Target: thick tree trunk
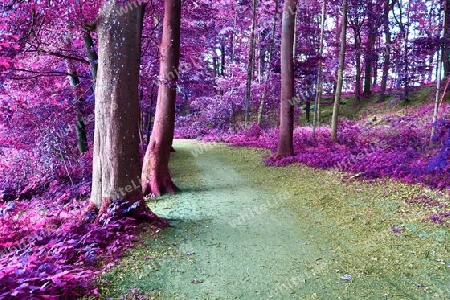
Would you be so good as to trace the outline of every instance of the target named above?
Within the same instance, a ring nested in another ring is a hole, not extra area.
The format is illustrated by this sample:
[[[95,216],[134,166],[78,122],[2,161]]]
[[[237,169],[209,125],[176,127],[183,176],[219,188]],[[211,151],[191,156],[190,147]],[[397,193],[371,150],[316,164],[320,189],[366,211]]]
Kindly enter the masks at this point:
[[[341,40],[340,59],[338,73],[338,78],[336,87],[335,100],[333,110],[331,128],[331,140],[335,141],[337,137],[337,133],[339,110],[339,104],[342,92],[343,82],[343,75],[345,64],[346,39],[347,33],[347,22],[348,4],[348,0],[344,0],[343,5],[343,21],[341,35]]]
[[[271,40],[269,45],[268,54],[268,66],[265,74],[264,83],[264,88],[263,95],[261,100],[259,109],[258,114],[257,125],[261,125],[263,119],[264,111],[265,106],[267,97],[267,87],[269,79],[271,74],[272,66],[272,60],[275,38],[277,19],[279,3],[279,0],[275,0],[275,7],[273,21],[272,30],[271,35],[272,33]]]
[[[287,157],[294,155],[293,142],[294,114],[294,108],[291,104],[292,100],[294,97],[294,75],[293,52],[294,37],[295,17],[297,2],[296,0],[286,0],[284,6],[283,12],[282,27],[281,56],[281,86],[280,115],[280,124],[278,145],[277,154],[277,158]]]
[[[385,36],[385,46],[383,66],[383,72],[380,87],[380,91],[379,95],[378,102],[383,102],[385,99],[385,97],[389,72],[391,52],[391,35],[389,27],[389,17],[390,7],[389,0],[384,0],[383,17],[383,28]]]
[[[161,54],[159,80],[160,79],[154,124],[150,140],[144,159],[144,163],[142,174],[143,190],[144,194],[151,194],[155,196],[159,196],[166,192],[173,194],[178,190],[172,181],[169,170],[169,160],[174,131],[175,114],[176,87],[178,75],[180,48],[181,0],[165,0],[165,12],[163,26],[163,35],[160,50]]]
[[[324,0],[323,3],[321,17],[321,23],[320,27],[321,29],[319,45],[319,52],[320,60],[318,66],[317,85],[315,99],[314,108],[313,127],[313,131],[312,135],[314,140],[315,140],[316,127],[320,125],[320,101],[322,97],[323,89],[323,62],[322,60],[324,44],[324,36],[325,24],[326,12],[327,0]]]
[[[99,64],[97,82],[95,93],[95,119],[93,176],[90,202],[100,210],[99,215],[106,211],[111,202],[116,200],[133,202],[140,201],[140,209],[146,209],[140,184],[141,163],[139,153],[139,96],[138,92],[140,49],[141,42],[140,21],[144,11],[142,5],[126,14],[119,14],[120,4],[107,3],[101,8],[97,22],[97,31],[99,43]]]
[[[246,87],[245,110],[245,123],[249,122],[250,116],[251,89],[251,84],[253,79],[254,67],[254,56],[255,40],[256,18],[256,12],[257,0],[253,0],[252,13],[252,25],[250,38],[249,57],[247,69],[247,80]]]

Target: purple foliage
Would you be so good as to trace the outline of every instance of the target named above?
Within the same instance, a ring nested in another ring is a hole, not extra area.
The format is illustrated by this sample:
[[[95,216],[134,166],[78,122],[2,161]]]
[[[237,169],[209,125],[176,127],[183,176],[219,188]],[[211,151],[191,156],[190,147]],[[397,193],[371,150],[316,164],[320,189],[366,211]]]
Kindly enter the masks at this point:
[[[131,246],[136,240],[137,229],[135,220],[126,215],[136,207],[125,203],[113,203],[106,214],[96,222],[92,222],[95,216],[87,215],[83,216],[86,201],[78,200],[87,198],[90,182],[84,182],[69,188],[63,185],[51,184],[52,193],[46,192],[43,196],[34,198],[30,201],[17,201],[0,204],[0,275],[0,298],[6,298],[12,296],[19,298],[72,299],[88,294],[96,294],[95,278],[103,271],[111,267],[127,248]]]

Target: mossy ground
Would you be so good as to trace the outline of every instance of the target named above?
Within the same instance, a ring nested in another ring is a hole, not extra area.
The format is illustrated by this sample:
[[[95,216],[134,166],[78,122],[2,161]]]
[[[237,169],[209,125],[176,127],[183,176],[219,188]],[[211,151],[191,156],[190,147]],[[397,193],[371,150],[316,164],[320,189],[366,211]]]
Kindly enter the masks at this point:
[[[219,146],[207,148],[209,157],[220,158],[220,162],[229,165],[247,180],[250,185],[272,195],[288,195],[279,212],[290,213],[285,218],[295,218],[295,227],[286,221],[286,229],[299,232],[304,239],[305,247],[312,245],[321,252],[307,254],[316,258],[303,263],[300,267],[305,270],[304,284],[297,287],[296,294],[278,294],[278,299],[443,299],[450,298],[450,229],[446,227],[423,221],[435,208],[404,202],[418,195],[426,194],[450,205],[448,196],[417,185],[407,185],[385,180],[362,182],[332,170],[319,170],[297,165],[280,168],[266,168],[261,161],[261,156],[269,154],[260,150]],[[189,236],[204,234],[198,228],[208,226],[208,221],[188,217],[190,213],[197,215],[199,211],[185,212],[186,220],[174,220],[176,227],[164,230],[155,237],[143,235],[143,243],[129,251],[118,266],[100,278],[102,297],[117,297],[128,294],[129,299],[133,298],[131,290],[155,299],[177,299],[167,285],[173,278],[168,270],[186,268],[180,271],[189,273],[190,266],[195,267],[197,257],[189,254],[189,250],[183,244]],[[186,142],[177,142],[184,148],[175,153],[171,165],[174,179],[181,189],[189,192],[190,202],[197,192],[206,188],[200,171],[194,162],[190,152],[196,145],[191,143],[185,148]],[[166,196],[157,201],[165,202],[165,209],[175,209],[188,195],[183,192],[175,196]],[[339,277],[345,274],[351,275],[353,279],[346,281]],[[196,287],[204,279],[193,280],[192,287]],[[221,233],[233,229],[229,226],[224,226]],[[400,229],[398,234],[392,231],[393,227]],[[200,299],[230,299],[205,297]],[[281,223],[284,216],[277,215]],[[256,299],[251,296],[241,299]],[[151,208],[158,204],[150,203]]]

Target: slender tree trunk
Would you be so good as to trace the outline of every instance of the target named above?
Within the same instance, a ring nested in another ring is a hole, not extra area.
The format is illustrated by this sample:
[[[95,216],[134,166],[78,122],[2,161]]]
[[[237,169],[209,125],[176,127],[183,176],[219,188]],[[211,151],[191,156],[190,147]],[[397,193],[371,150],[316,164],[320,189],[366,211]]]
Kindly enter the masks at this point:
[[[155,196],[159,196],[165,192],[172,194],[176,192],[177,188],[172,181],[169,169],[169,160],[174,131],[175,117],[176,83],[177,85],[180,49],[181,0],[165,0],[165,12],[163,26],[163,36],[161,44],[160,80],[154,125],[148,147],[144,159],[144,163],[142,174],[143,190],[144,194],[152,194]]]
[[[331,132],[331,137],[332,141],[335,141],[337,137],[337,133],[339,110],[339,104],[342,92],[343,82],[343,74],[345,66],[346,37],[347,35],[347,22],[348,4],[348,0],[344,0],[343,5],[343,21],[341,35],[341,40],[340,59],[338,73],[338,79],[336,89],[335,98],[332,117]]]
[[[280,124],[278,145],[277,154],[277,158],[286,157],[294,155],[293,142],[294,114],[294,107],[290,104],[295,95],[294,84],[294,74],[293,51],[294,38],[295,16],[297,1],[295,0],[286,0],[284,5],[282,25],[281,58],[281,77],[282,81],[281,86],[280,117]]]
[[[257,0],[253,0],[252,13],[252,25],[250,39],[249,55],[249,59],[247,73],[246,95],[245,102],[245,123],[248,123],[250,118],[250,113],[251,93],[251,85],[253,77],[254,69],[254,57],[255,39],[256,17],[257,19],[256,10],[257,4]]]
[[[324,34],[325,24],[326,12],[327,0],[323,0],[322,10],[321,17],[321,26],[320,24],[321,29],[319,47],[319,52],[320,60],[318,65],[317,86],[314,107],[313,132],[312,134],[314,141],[316,136],[316,127],[320,125],[320,101],[322,97],[323,89],[323,62],[322,60],[324,44]]]
[[[83,97],[80,96],[78,89],[80,81],[77,75],[77,73],[73,66],[67,61],[67,72],[72,75],[68,75],[70,84],[74,90],[74,97],[75,105],[77,113],[76,130],[77,140],[77,146],[80,153],[84,153],[88,151],[87,134],[86,135],[85,123],[83,119],[83,113],[82,109],[84,101]]]
[[[437,79],[436,90],[435,103],[433,115],[432,124],[432,129],[430,137],[430,141],[429,143],[431,147],[433,144],[433,140],[436,130],[436,124],[438,116],[439,102],[440,98],[441,82],[441,63],[438,54],[437,66],[437,70],[436,75]]]
[[[369,0],[367,8],[368,10],[368,16],[369,20],[368,25],[369,27],[368,32],[368,36],[365,54],[364,59],[365,68],[364,75],[364,82],[363,93],[367,95],[371,94],[372,68],[375,58],[374,48],[376,40],[377,34],[377,30],[376,26],[378,22],[376,21],[375,14],[373,5],[372,0]]]
[[[225,65],[226,61],[225,50],[225,45],[222,41],[220,49],[221,55],[221,61],[220,76],[223,77],[225,72]]]
[[[120,14],[120,4],[108,3],[101,8],[97,22],[97,31],[99,43],[99,65],[97,81],[97,87],[95,91],[95,121],[93,174],[91,198],[91,203],[100,210],[99,214],[105,212],[112,201],[116,200],[133,202],[140,201],[143,210],[145,206],[140,183],[141,163],[139,153],[139,96],[138,91],[141,36],[139,21],[143,16],[144,10],[142,5],[126,14]]]
[[[372,78],[372,85],[373,87],[377,86],[378,74],[378,57],[375,53],[374,56],[374,58],[372,70],[373,75]]]
[[[275,10],[273,19],[272,32],[271,40],[269,45],[268,54],[268,65],[264,80],[264,88],[263,95],[261,100],[259,109],[258,113],[258,117],[257,121],[258,125],[261,125],[264,113],[264,110],[267,97],[267,87],[269,79],[271,74],[272,66],[272,60],[274,45],[276,29],[278,10],[279,4],[279,0],[275,0]]]
[[[399,25],[400,31],[404,38],[404,47],[403,51],[404,51],[403,55],[404,63],[403,70],[404,92],[404,101],[409,103],[409,58],[408,54],[409,34],[410,11],[410,0],[408,0],[408,5],[406,13],[406,25],[403,21],[403,0],[398,0],[399,10]]]
[[[387,84],[389,72],[391,52],[391,35],[389,27],[389,17],[390,7],[389,0],[384,0],[383,15],[383,28],[385,36],[385,48],[384,52],[383,71],[382,77],[380,85],[380,91],[379,95],[378,102],[384,102],[387,88]]]
[[[427,82],[432,82],[433,78],[433,69],[434,57],[434,53],[430,55],[429,54],[428,64],[429,68],[428,71],[428,75]]]
[[[93,80],[93,86],[95,87],[97,77],[98,67],[97,60],[98,62],[98,56],[95,50],[94,45],[94,44],[90,31],[86,31],[83,37],[85,47],[90,65],[91,72]]]
[[[359,27],[357,28],[359,29],[355,29],[355,45],[354,43],[355,49],[355,66],[356,70],[355,87],[355,97],[356,103],[360,104],[361,98],[361,39]],[[370,83],[369,84],[369,90],[370,88]],[[367,67],[367,62],[366,64],[366,69]],[[369,75],[370,76],[370,72]]]
[[[442,53],[442,60],[444,67],[444,77],[446,77],[450,76],[450,0],[443,0],[444,2],[444,22],[443,26],[444,34],[444,45]]]
[[[430,137],[430,143],[429,141],[430,146],[433,146],[433,139],[436,132],[436,124],[438,117],[439,104],[440,100],[441,83],[442,67],[444,67],[444,77],[445,75],[445,62],[443,53],[448,46],[445,44],[440,48],[441,55],[439,55],[439,50],[437,56],[436,87],[435,103],[432,122],[432,129]],[[448,20],[444,17],[442,30],[440,35],[445,37],[446,31],[446,27]],[[444,7],[444,12],[446,11],[445,6],[449,4],[447,0],[445,0]],[[443,94],[445,94],[445,87]],[[448,80],[450,80],[450,76],[449,78]]]

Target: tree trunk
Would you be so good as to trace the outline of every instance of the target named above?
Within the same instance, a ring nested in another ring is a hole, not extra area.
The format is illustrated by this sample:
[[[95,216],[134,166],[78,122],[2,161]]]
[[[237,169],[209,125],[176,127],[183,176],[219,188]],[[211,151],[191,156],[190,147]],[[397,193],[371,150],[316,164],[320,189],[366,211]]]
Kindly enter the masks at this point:
[[[450,76],[450,0],[444,0],[444,23],[443,27],[444,33],[444,45],[442,53],[442,60],[444,68],[444,77],[446,77]]]
[[[435,102],[432,123],[432,129],[429,143],[432,147],[434,143],[434,136],[436,131],[439,108],[441,84],[442,67],[444,67],[444,77],[445,75],[445,63],[443,54],[444,50],[447,46],[445,43],[438,52],[437,59],[436,82],[436,89]],[[445,33],[448,20],[444,17],[442,30],[439,37],[445,36]],[[448,5],[448,1],[446,0],[443,6]],[[445,87],[443,94],[444,98],[446,88]],[[441,51],[441,56],[440,58],[439,51]],[[444,13],[446,10],[444,6],[444,8]],[[450,81],[450,76],[449,79]]]
[[[343,82],[343,74],[345,66],[346,37],[347,35],[347,22],[348,4],[348,0],[344,0],[343,5],[343,21],[341,35],[341,40],[340,59],[338,73],[338,79],[336,87],[335,100],[333,109],[331,129],[331,137],[332,141],[335,141],[337,137],[337,133],[339,110],[339,104],[342,92]]]
[[[389,15],[390,9],[389,0],[384,0],[383,17],[383,26],[385,37],[385,46],[383,66],[383,72],[380,87],[380,91],[379,95],[378,102],[384,102],[386,93],[388,76],[389,74],[390,61],[391,53],[391,35],[389,27]]]
[[[354,30],[355,40],[355,66],[356,70],[355,87],[355,99],[357,104],[359,104],[361,100],[361,37],[359,27],[357,27],[359,28]],[[370,89],[370,77],[369,78],[369,91]],[[366,85],[365,87],[366,82],[365,81],[364,88],[365,89]],[[367,62],[366,64],[366,69],[367,67]],[[369,75],[370,76],[370,72]]]
[[[377,34],[377,23],[376,19],[373,5],[372,0],[369,0],[367,8],[368,10],[368,20],[369,18],[368,27],[368,35],[365,54],[364,59],[365,68],[364,73],[364,82],[363,93],[367,95],[371,94],[372,68],[375,58],[374,48],[376,40]]]
[[[323,87],[323,62],[322,60],[324,44],[324,34],[325,24],[326,12],[327,0],[324,0],[323,2],[321,18],[321,29],[319,45],[319,52],[320,60],[318,66],[317,84],[316,91],[315,101],[314,106],[313,129],[312,137],[315,141],[316,126],[320,126],[320,101],[322,97]]]
[[[278,145],[277,154],[277,158],[287,157],[294,155],[293,142],[294,114],[294,108],[291,102],[294,97],[294,74],[293,51],[294,38],[295,16],[297,1],[295,0],[286,0],[284,6],[282,24],[281,58],[281,89],[280,112],[280,124]]]
[[[275,0],[275,10],[273,20],[272,31],[272,35],[268,51],[268,65],[264,80],[264,88],[263,95],[261,100],[259,109],[258,114],[257,125],[261,125],[263,117],[265,105],[267,97],[267,87],[270,76],[271,75],[272,65],[271,60],[272,62],[273,50],[274,46],[276,29],[278,10],[279,4],[279,0]]]
[[[224,42],[221,42],[220,53],[221,51],[221,63],[220,76],[223,77],[224,77],[225,69],[226,58],[225,53],[225,46]]]
[[[99,45],[99,64],[97,82],[97,86],[95,90],[95,121],[93,174],[91,198],[91,203],[100,210],[99,214],[105,212],[112,201],[116,200],[133,202],[140,201],[140,209],[146,209],[140,184],[141,163],[139,153],[139,96],[138,91],[141,36],[140,20],[143,16],[144,10],[142,5],[128,13],[124,14],[120,13],[121,4],[107,3],[101,8],[97,22],[97,30]]]
[[[98,66],[97,62],[98,60],[98,56],[95,50],[93,40],[89,31],[88,31],[84,34],[83,38],[88,58],[90,64],[91,72],[93,80],[93,87],[95,87],[96,83],[97,76],[98,70]]]
[[[174,131],[175,114],[176,87],[178,76],[178,72],[180,52],[180,34],[181,12],[181,0],[165,0],[165,12],[163,26],[163,33],[162,42],[160,48],[160,79],[154,124],[149,144],[144,159],[144,163],[142,174],[143,190],[144,194],[151,194],[155,196],[159,196],[166,192],[173,194],[178,190],[172,181],[169,169],[169,160]]]
[[[67,64],[67,72],[72,75],[68,76],[71,87],[73,87],[74,91],[74,100],[77,113],[76,129],[77,141],[77,146],[80,153],[84,153],[88,151],[88,145],[86,131],[85,127],[85,123],[83,119],[83,113],[82,108],[84,100],[79,94],[78,90],[80,81],[77,75],[76,71],[69,61]]]
[[[256,17],[256,12],[257,0],[253,0],[252,13],[252,25],[250,39],[249,58],[247,70],[246,96],[245,101],[245,123],[249,122],[250,116],[251,89],[251,85],[253,77],[254,69],[254,57],[255,39]]]
[[[433,146],[433,141],[436,130],[437,125],[436,124],[438,118],[439,102],[440,97],[441,81],[441,63],[438,55],[437,64],[437,70],[436,75],[437,79],[435,101],[433,116],[432,123],[432,129],[429,142],[430,146]]]

